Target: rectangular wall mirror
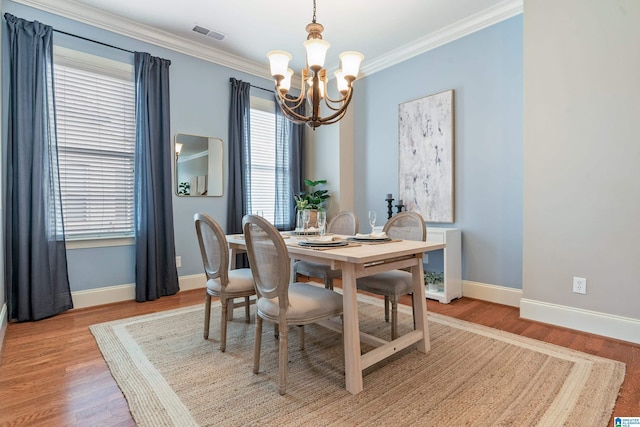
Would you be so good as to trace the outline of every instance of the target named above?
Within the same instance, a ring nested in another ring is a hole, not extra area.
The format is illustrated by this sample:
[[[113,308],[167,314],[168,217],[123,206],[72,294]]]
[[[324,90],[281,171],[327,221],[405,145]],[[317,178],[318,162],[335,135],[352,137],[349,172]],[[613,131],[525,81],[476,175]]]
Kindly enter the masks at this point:
[[[180,196],[214,196],[218,197],[223,195],[223,141],[218,138],[177,133],[175,137],[176,194]]]

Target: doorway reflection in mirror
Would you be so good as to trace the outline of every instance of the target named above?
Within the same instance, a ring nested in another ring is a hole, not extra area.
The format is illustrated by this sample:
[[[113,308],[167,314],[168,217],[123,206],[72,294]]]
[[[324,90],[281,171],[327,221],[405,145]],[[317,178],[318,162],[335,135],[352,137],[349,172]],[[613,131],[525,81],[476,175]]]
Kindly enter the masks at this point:
[[[222,196],[223,180],[223,153],[222,140],[218,138],[198,136],[185,134],[175,134],[175,149],[176,193],[181,196]]]

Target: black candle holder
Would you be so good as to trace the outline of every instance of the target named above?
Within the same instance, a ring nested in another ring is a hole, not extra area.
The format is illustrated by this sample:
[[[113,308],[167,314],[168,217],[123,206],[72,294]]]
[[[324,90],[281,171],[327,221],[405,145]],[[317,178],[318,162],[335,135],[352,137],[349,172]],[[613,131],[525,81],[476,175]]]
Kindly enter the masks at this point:
[[[397,213],[401,213],[403,209],[406,206],[403,204],[399,204],[395,205],[397,209]]]
[[[393,213],[392,203],[394,199],[392,198],[388,199],[384,199],[387,201],[388,215],[388,219],[390,219],[392,217]]]

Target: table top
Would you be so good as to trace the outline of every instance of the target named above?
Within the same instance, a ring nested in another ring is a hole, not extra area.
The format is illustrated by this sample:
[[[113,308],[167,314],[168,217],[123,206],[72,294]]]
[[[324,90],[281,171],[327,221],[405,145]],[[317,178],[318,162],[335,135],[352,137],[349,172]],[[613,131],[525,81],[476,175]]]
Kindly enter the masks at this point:
[[[304,238],[289,236],[285,240],[289,253],[296,255],[304,255],[308,257],[338,261],[358,264],[375,262],[385,260],[391,257],[396,257],[442,249],[447,246],[443,243],[404,240],[385,242],[377,242],[374,244],[366,243],[356,243],[351,245],[332,248],[328,248],[324,247],[319,249],[301,246],[297,243]],[[241,247],[245,246],[244,235],[228,235],[226,237],[229,244]],[[350,236],[340,236],[346,238]]]

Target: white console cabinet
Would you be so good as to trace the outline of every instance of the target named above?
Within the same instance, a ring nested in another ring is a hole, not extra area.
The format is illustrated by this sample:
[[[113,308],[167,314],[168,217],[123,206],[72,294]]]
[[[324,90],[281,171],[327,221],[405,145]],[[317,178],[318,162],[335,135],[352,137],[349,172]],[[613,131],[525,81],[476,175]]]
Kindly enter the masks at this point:
[[[456,228],[448,228],[432,226],[427,226],[427,241],[447,244],[444,250],[444,289],[436,292],[429,291],[425,283],[425,290],[426,298],[437,300],[442,303],[449,303],[454,299],[462,297],[461,260],[461,230]]]

